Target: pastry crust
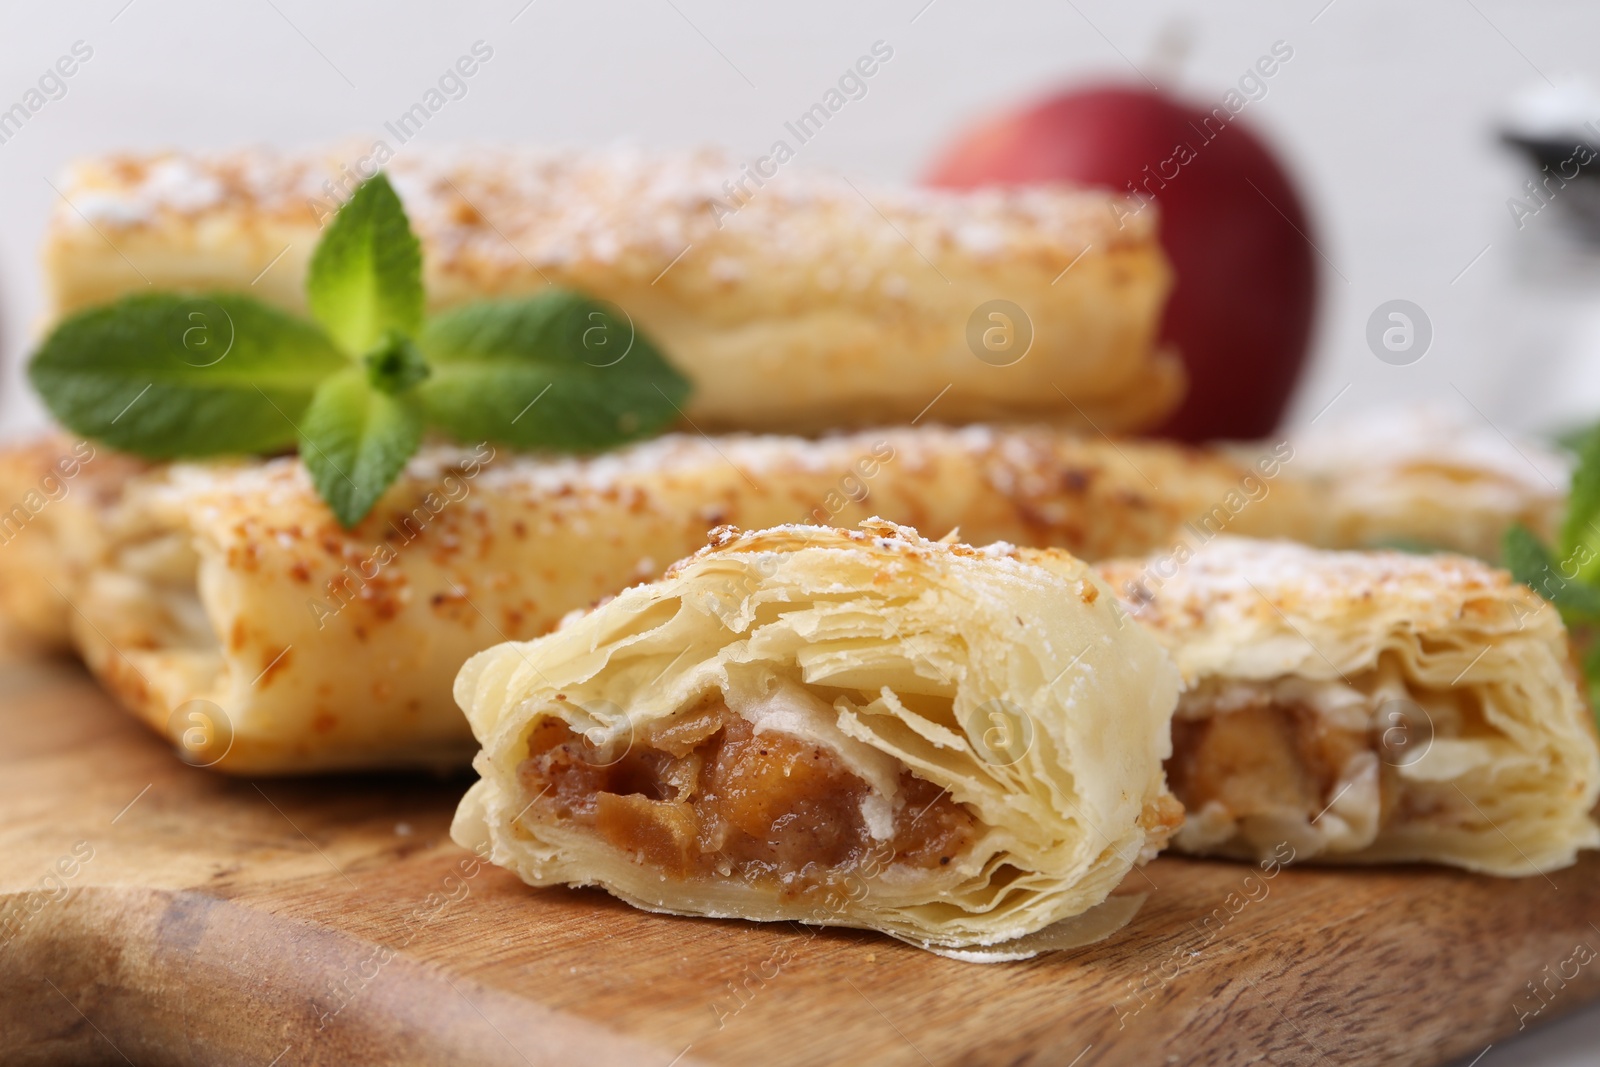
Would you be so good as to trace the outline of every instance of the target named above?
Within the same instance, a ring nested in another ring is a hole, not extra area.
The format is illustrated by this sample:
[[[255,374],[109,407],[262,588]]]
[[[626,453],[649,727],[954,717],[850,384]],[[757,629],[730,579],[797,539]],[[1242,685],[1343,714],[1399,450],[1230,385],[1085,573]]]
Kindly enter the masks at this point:
[[[709,547],[672,567],[661,581],[628,590],[536,642],[500,645],[469,660],[454,689],[484,751],[474,763],[482,777],[461,805],[452,834],[469,847],[488,842],[490,858],[535,885],[596,884],[639,907],[672,913],[866,927],[938,950],[1004,945],[1103,903],[1140,856],[1158,849],[1177,816],[1160,772],[1178,677],[1155,640],[1124,621],[1086,566],[1065,553],[933,543],[904,528],[873,520],[857,532],[795,525],[747,534],[721,527]],[[739,765],[736,783],[691,752],[664,773],[700,766],[699,786],[685,780],[673,801],[594,793],[601,821],[587,824],[570,783],[588,764],[533,793],[528,763],[550,726],[584,739],[566,746],[596,766],[611,766],[663,736],[688,730],[708,699],[731,710],[732,721],[709,739],[751,728],[761,747]],[[664,846],[606,829],[606,805],[626,802],[698,825],[696,842]],[[847,767],[834,781],[857,783],[859,805],[815,811],[798,792],[819,759]],[[934,858],[906,854],[902,832],[942,804],[938,817],[962,821]],[[807,859],[841,831],[883,852],[866,868],[853,853],[827,864]],[[756,826],[740,811],[722,818],[744,781],[762,781]],[[739,840],[767,860],[740,866]],[[687,853],[711,866],[674,867]]]
[[[1168,549],[1149,565],[1163,570],[1176,555],[1220,533],[1289,538],[1329,548],[1423,545],[1496,559],[1505,530],[1516,521],[1553,540],[1563,512],[1567,460],[1525,439],[1514,444],[1484,426],[1465,426],[1412,412],[1370,425],[1364,421],[1316,433],[1304,441],[1194,449],[1163,442],[1119,442],[1038,428],[944,430],[936,426],[861,437],[861,455],[845,459],[825,439],[808,462],[805,443],[769,438],[768,456],[788,454],[783,463],[837,466],[836,480],[826,488],[795,489],[809,522],[849,524],[875,511],[930,532],[960,525],[970,540],[1064,547],[1089,560]],[[65,649],[73,588],[101,542],[96,514],[52,508],[37,534],[18,550],[0,552],[0,599],[10,631],[35,648]],[[0,487],[12,502],[22,501],[72,445],[62,434],[0,450]],[[734,437],[688,446],[670,436],[662,445],[647,444],[587,463],[595,470],[649,466],[654,456],[668,469],[697,449],[706,458],[718,450],[748,453],[748,438]],[[760,477],[758,470],[717,497],[679,498],[705,527],[737,519],[752,527],[799,517],[789,510],[743,519],[720,508],[725,498],[738,507]],[[954,452],[971,458],[942,472],[939,499],[932,497],[932,480],[918,477],[897,501],[857,506],[870,494]],[[95,491],[76,500],[100,506],[119,497],[124,480],[146,465],[99,449],[107,476],[94,479]],[[658,561],[691,551],[703,530],[695,529],[690,539],[649,554]],[[523,462],[553,470],[584,469],[531,458]],[[612,576],[617,585],[632,573]]]
[[[171,465],[129,483],[122,500],[100,520],[107,544],[76,597],[75,639],[92,669],[121,700],[175,742],[189,734],[173,710],[200,698],[229,716],[233,740],[218,769],[247,773],[296,773],[366,766],[461,765],[471,759],[472,739],[450,696],[451,680],[467,656],[502,641],[538,637],[567,613],[645,579],[704,544],[706,529],[725,522],[757,527],[799,521],[848,525],[879,512],[942,534],[958,527],[975,540],[1057,545],[1088,556],[1150,550],[1174,537],[1186,518],[1241,476],[1232,461],[1163,447],[1113,446],[1054,431],[926,428],[821,438],[670,436],[586,460],[427,446],[365,521],[349,532],[338,526],[296,459]],[[1145,474],[1174,492],[1155,494]]]
[[[1571,864],[1578,849],[1600,845],[1591,811],[1600,793],[1600,764],[1592,718],[1579,688],[1558,612],[1503,572],[1462,556],[1318,551],[1297,545],[1224,537],[1206,546],[1165,581],[1152,576],[1143,561],[1110,561],[1096,567],[1136,618],[1165,644],[1182,672],[1186,689],[1176,714],[1169,777],[1189,816],[1172,844],[1180,851],[1264,858],[1285,845],[1300,859],[1354,863],[1426,860],[1501,875],[1527,875]]]
[[[1467,415],[1425,406],[1382,409],[1296,434],[1296,476],[1318,501],[1322,531],[1308,541],[1328,547],[1398,547],[1459,552],[1492,561],[1499,560],[1505,530],[1514,522],[1528,527],[1547,542],[1556,540],[1570,477],[1571,460],[1533,440],[1508,438],[1475,414]]]
[[[122,484],[149,467],[145,462],[64,434],[52,433],[22,444],[0,448],[0,642],[17,651],[58,652],[69,648],[71,603],[82,581],[84,566],[102,554],[104,543],[100,518],[107,506],[120,495]]]
[[[539,152],[502,148],[400,153],[387,167],[424,247],[427,293],[435,311],[485,297],[526,294],[550,285],[574,288],[622,307],[696,385],[685,416],[699,428],[798,432],[913,420],[938,397],[937,417],[956,422],[1005,418],[1055,421],[1114,432],[1151,426],[1176,405],[1184,388],[1180,361],[1155,343],[1170,278],[1150,213],[1119,211],[1117,196],[1063,188],[965,192],[875,189],[828,175],[787,172],[739,205],[723,186],[740,167],[721,153]],[[338,203],[323,183],[365,152],[347,148],[317,152],[115,156],[81,162],[66,176],[44,251],[54,317],[148,288],[245,290],[286,307],[304,309],[303,278],[321,223]],[[978,359],[968,339],[969,322],[983,304],[1000,298],[1019,306],[1032,326],[1027,356],[1002,367]]]
[[[1294,481],[1292,459],[1269,478],[1260,464],[1164,444],[1083,439],[1057,430],[924,427],[821,438],[670,436],[584,460],[427,446],[367,520],[350,532],[339,528],[295,459],[167,466],[116,484],[120,502],[71,525],[86,559],[52,558],[44,569],[81,609],[74,638],[92,668],[121,700],[173,740],[193,736],[173,712],[194,698],[209,701],[231,717],[234,744],[218,767],[243,773],[293,773],[353,767],[464,763],[471,741],[450,698],[450,681],[466,657],[502,640],[527,640],[551,629],[562,615],[644,579],[703,544],[706,529],[724,522],[756,529],[792,521],[848,526],[876,513],[939,536],[957,528],[969,542],[1061,547],[1086,560],[1148,553],[1151,574],[1164,574],[1191,545],[1219,530],[1310,539],[1323,531],[1318,501]],[[9,568],[23,558],[0,550],[0,585],[36,580]],[[68,626],[67,608],[60,601],[44,623]]]

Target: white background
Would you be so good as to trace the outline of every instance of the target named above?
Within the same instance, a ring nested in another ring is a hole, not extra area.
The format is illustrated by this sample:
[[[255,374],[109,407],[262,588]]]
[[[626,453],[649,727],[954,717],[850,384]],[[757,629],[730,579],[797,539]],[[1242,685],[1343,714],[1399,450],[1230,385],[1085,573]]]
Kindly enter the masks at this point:
[[[47,182],[71,156],[115,148],[214,147],[375,136],[479,39],[495,56],[421,134],[422,142],[499,141],[586,145],[628,140],[660,148],[715,141],[743,154],[760,152],[879,38],[895,49],[863,100],[853,102],[802,150],[801,163],[839,168],[855,179],[912,180],[955,126],[1052,87],[1094,77],[1137,79],[1134,64],[1156,75],[1159,37],[1189,40],[1189,55],[1171,80],[1211,103],[1279,39],[1295,53],[1245,115],[1280,144],[1314,208],[1325,295],[1313,366],[1296,401],[1294,420],[1304,423],[1332,400],[1351,410],[1391,400],[1434,399],[1509,429],[1538,429],[1600,413],[1600,286],[1596,272],[1567,274],[1549,258],[1550,234],[1517,229],[1505,204],[1529,174],[1496,139],[1497,122],[1519,90],[1599,73],[1600,5],[1499,0],[1146,3],[943,0],[830,0],[793,6],[689,0],[328,3],[323,0],[96,0],[66,4],[6,4],[0,43],[0,107],[9,106],[77,39],[94,47],[93,57],[0,153],[0,437],[39,423],[38,407],[18,383],[40,297],[34,252],[55,196]],[[1399,368],[1378,362],[1363,339],[1369,313],[1393,297],[1421,304],[1434,325],[1433,346],[1420,362]],[[1498,1044],[1480,1064],[1591,1064],[1600,1041],[1600,1011],[1522,1045]],[[1418,998],[1449,996],[1449,975]]]

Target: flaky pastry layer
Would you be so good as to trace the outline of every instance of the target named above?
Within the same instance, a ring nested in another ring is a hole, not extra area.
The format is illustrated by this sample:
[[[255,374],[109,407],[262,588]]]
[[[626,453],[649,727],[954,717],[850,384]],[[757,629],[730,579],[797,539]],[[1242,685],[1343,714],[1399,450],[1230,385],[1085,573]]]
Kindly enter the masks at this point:
[[[727,527],[658,582],[632,588],[535,642],[503,644],[475,656],[462,670],[454,692],[484,749],[474,764],[482,777],[461,805],[452,834],[535,885],[596,884],[642,908],[675,913],[872,928],[938,950],[1010,945],[1102,904],[1136,861],[1158,849],[1178,815],[1161,779],[1177,673],[1148,633],[1127,625],[1085,565],[1063,552],[941,544],[879,520],[857,532],[797,525],[744,534]]]
[[[1169,648],[1186,684],[1174,721],[1169,780],[1189,815],[1173,846],[1188,851],[1264,858],[1286,843],[1297,857],[1328,862],[1434,861],[1501,875],[1525,875],[1571,864],[1578,850],[1600,844],[1591,812],[1600,793],[1600,763],[1592,717],[1578,685],[1563,625],[1555,609],[1501,571],[1459,556],[1318,551],[1297,545],[1222,537],[1201,550],[1170,576],[1153,575],[1144,561],[1111,561],[1096,566],[1136,619]]]

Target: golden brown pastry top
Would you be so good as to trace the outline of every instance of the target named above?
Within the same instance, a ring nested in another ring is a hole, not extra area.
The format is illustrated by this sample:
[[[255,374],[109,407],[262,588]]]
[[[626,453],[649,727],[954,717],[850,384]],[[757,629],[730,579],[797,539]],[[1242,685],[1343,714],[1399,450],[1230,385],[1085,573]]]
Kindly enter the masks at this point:
[[[1512,580],[1509,574],[1472,558],[1446,554],[1421,555],[1395,551],[1357,552],[1326,551],[1284,541],[1260,541],[1224,535],[1198,551],[1169,580],[1152,573],[1142,560],[1107,561],[1096,568],[1143,624],[1179,639],[1221,627],[1238,636],[1326,626],[1347,631],[1360,626],[1388,624],[1421,633],[1463,624],[1487,631],[1520,630],[1536,624],[1542,631],[1561,628],[1558,616],[1529,589]]]
[[[692,245],[697,252],[660,279],[671,288],[730,288],[759,270],[776,295],[814,287],[834,300],[853,293],[894,296],[909,292],[907,276],[992,263],[1020,263],[1058,273],[1090,246],[1105,251],[1149,243],[1154,232],[1153,212],[1115,212],[1118,197],[1095,191],[1040,187],[959,192],[925,189],[886,190],[795,167],[745,196],[727,184],[742,177],[740,162],[716,150],[666,154],[624,149],[590,152],[476,148],[401,152],[385,165],[428,249],[430,271],[462,276],[486,293],[520,283],[531,266],[579,279],[591,273],[651,282]],[[356,145],[319,151],[125,154],[81,161],[68,172],[52,226],[58,240],[93,227],[110,236],[161,227],[204,226],[208,218],[248,219],[263,227],[317,225],[339,203],[328,183],[367,153]]]

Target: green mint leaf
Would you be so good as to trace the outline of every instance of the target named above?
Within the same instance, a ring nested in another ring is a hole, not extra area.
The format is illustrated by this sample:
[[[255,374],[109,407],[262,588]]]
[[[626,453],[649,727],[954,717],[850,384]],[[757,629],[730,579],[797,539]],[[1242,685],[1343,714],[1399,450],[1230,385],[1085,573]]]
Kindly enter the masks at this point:
[[[367,371],[370,384],[375,388],[390,394],[402,393],[426,379],[431,372],[419,349],[407,336],[393,329],[386,332],[377,345],[362,358]]]
[[[226,293],[189,295],[156,293],[136,295],[73,315],[59,324],[35,353],[29,367],[29,379],[53,415],[71,431],[122,450],[157,459],[278,451],[295,442],[295,426],[319,384],[348,363],[317,326],[242,295]]]
[[[1366,547],[1376,550],[1388,550],[1417,555],[1430,555],[1448,551],[1439,545],[1413,538],[1403,537],[1391,537],[1377,540]]]
[[[1516,580],[1525,584],[1560,610],[1563,618],[1569,624],[1600,623],[1600,590],[1589,584],[1564,576],[1546,548],[1531,531],[1519,524],[1510,528],[1504,537],[1502,549],[1504,564]]]
[[[525,299],[476,303],[432,318],[418,341],[432,368],[432,377],[417,389],[431,421],[462,442],[488,440],[516,447],[587,451],[652,434],[677,419],[691,386],[619,308],[572,292],[553,290]]]
[[[1575,454],[1580,452],[1593,435],[1600,431],[1600,425],[1587,423],[1580,425],[1570,425],[1552,435],[1553,441],[1562,448]]]
[[[1578,461],[1572,477],[1567,514],[1561,533],[1560,550],[1563,558],[1571,560],[1582,580],[1593,581],[1600,573],[1600,431],[1590,433],[1577,449]]]
[[[349,529],[365,517],[419,447],[423,428],[421,407],[414,395],[395,396],[372,387],[365,369],[353,366],[328,379],[319,387],[301,425],[300,452],[320,496],[326,501],[342,525]]]
[[[1580,646],[1586,638],[1590,643],[1582,659],[1582,668],[1587,684],[1587,692],[1591,708],[1596,719],[1597,728],[1600,728],[1600,640],[1596,640],[1596,635],[1592,632],[1586,635],[1582,635],[1574,642]]]
[[[358,357],[373,348],[390,328],[413,336],[421,328],[424,306],[420,246],[397,195],[383,172],[361,184],[325,230],[312,257],[307,280],[307,295],[312,314],[351,357]]]
[[[1502,558],[1504,565],[1514,579],[1536,590],[1551,566],[1551,558],[1545,547],[1531,531],[1521,524],[1516,524],[1507,530],[1502,540]]]

